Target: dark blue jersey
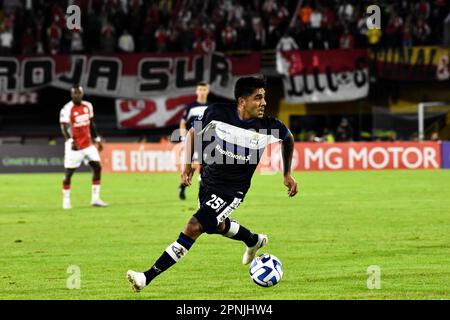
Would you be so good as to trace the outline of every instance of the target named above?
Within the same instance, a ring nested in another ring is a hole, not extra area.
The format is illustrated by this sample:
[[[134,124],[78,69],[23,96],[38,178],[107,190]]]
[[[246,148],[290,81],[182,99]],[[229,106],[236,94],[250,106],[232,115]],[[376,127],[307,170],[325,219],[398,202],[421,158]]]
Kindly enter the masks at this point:
[[[247,192],[250,186],[252,176],[260,160],[267,145],[285,139],[288,135],[289,131],[283,123],[276,118],[266,117],[245,121],[239,118],[236,104],[213,104],[207,108],[202,116],[195,121],[196,139],[200,139],[202,150],[202,184],[207,188],[225,193]]]
[[[189,104],[186,108],[184,113],[182,117],[186,122],[186,129],[189,130],[193,125],[194,120],[201,115],[203,115],[203,113],[207,107],[208,106],[208,102],[204,103],[201,103],[197,101],[194,102]]]

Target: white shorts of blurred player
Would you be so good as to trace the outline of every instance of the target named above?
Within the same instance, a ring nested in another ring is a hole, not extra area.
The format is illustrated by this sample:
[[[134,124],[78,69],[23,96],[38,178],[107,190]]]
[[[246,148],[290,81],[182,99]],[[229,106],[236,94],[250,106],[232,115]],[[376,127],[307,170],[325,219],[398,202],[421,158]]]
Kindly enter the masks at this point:
[[[192,159],[192,163],[197,166],[194,167],[197,168],[200,164],[201,166],[201,160],[203,159],[199,158],[199,154],[198,151],[194,151]],[[201,180],[201,176],[199,173],[198,178],[199,183]]]
[[[64,168],[74,169],[79,167],[84,160],[86,164],[91,161],[95,161],[100,162],[100,156],[98,151],[96,147],[92,145],[84,149],[78,150],[72,150],[72,147],[70,143],[65,143],[65,147]]]
[[[192,157],[192,162],[195,163],[199,163],[199,155],[198,151],[195,150]]]

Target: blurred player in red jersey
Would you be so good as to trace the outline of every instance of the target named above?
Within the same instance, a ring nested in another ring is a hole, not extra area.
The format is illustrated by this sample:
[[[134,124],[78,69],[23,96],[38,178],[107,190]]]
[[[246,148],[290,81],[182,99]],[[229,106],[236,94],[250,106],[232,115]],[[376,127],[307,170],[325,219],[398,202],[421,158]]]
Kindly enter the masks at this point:
[[[72,101],[68,102],[62,109],[60,113],[60,121],[62,133],[65,139],[65,155],[64,159],[65,175],[63,182],[63,209],[71,209],[70,192],[71,182],[71,178],[76,169],[80,166],[83,161],[87,160],[93,172],[91,206],[104,207],[108,205],[100,199],[101,162],[99,152],[103,149],[101,137],[98,135],[93,118],[93,107],[91,103],[82,100],[84,93],[83,88],[79,85],[74,85],[71,90],[71,95]],[[95,136],[94,141],[97,146],[95,146],[91,138],[91,130]]]

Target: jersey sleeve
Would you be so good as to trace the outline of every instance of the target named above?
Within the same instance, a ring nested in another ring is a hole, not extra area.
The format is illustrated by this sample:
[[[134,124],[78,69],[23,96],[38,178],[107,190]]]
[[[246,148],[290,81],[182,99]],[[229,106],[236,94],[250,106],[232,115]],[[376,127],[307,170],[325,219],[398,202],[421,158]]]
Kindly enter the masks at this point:
[[[91,119],[94,117],[93,105],[89,102],[86,102],[87,105],[89,110],[89,115]]]
[[[271,126],[271,135],[283,141],[287,138],[289,133],[289,129],[285,126],[283,122],[276,118],[275,117],[272,121]]]
[[[62,123],[66,124],[69,124],[70,122],[70,112],[68,107],[66,106],[62,108],[60,112],[60,120],[59,120],[62,125]]]
[[[205,128],[213,119],[214,121],[214,115],[216,114],[215,109],[214,107],[210,106],[205,109],[205,110],[202,114],[196,117],[196,121],[201,121],[202,127],[203,128]]]
[[[182,116],[182,119],[186,121],[187,121],[187,119],[190,109],[190,105],[187,105]]]

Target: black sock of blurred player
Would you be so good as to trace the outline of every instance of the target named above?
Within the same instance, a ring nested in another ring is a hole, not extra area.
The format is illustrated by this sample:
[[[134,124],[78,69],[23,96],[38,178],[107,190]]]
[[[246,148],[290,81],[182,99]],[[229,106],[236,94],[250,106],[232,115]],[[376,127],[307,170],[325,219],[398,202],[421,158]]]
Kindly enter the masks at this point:
[[[186,199],[185,192],[186,186],[185,186],[181,184],[180,183],[179,190],[179,197],[181,200],[185,200]]]
[[[225,225],[224,230],[219,233],[226,237],[236,240],[242,241],[248,246],[246,247],[251,247],[255,246],[258,240],[258,234],[254,234],[250,232],[250,231],[233,219],[226,218],[224,221]]]
[[[176,263],[185,256],[195,241],[189,237],[182,233],[181,232],[177,240],[167,247],[165,251],[149,270],[145,271],[144,274],[146,278],[146,285],[148,285],[155,277],[169,268]]]

